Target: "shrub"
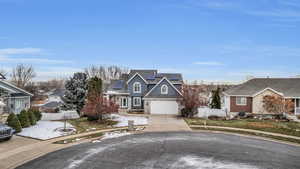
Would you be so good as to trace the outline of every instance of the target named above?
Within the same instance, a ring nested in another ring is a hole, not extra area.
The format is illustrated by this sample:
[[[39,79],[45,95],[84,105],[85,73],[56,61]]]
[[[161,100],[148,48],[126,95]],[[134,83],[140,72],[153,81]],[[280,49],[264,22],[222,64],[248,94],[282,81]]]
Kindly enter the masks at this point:
[[[37,109],[32,109],[29,111],[32,111],[36,119],[36,121],[37,121],[41,120],[42,116],[42,113]]]
[[[91,115],[88,115],[87,118],[88,121],[95,121],[99,120],[99,117]]]
[[[36,118],[33,112],[29,110],[27,113],[28,113],[28,117],[31,125],[36,125]]]
[[[197,110],[197,109],[196,109],[185,108],[181,109],[181,116],[184,117],[192,117],[198,113]]]
[[[19,120],[17,116],[13,113],[12,113],[8,116],[7,121],[8,126],[12,127],[16,132],[17,133],[21,132],[22,130],[22,128]]]
[[[30,122],[27,111],[23,110],[20,112],[19,119],[19,120],[21,124],[22,128],[25,128],[30,126]]]

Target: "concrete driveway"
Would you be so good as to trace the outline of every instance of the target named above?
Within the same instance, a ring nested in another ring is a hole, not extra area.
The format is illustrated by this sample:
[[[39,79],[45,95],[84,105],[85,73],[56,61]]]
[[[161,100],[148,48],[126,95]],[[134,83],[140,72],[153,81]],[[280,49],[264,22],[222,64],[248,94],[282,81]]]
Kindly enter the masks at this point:
[[[191,131],[190,127],[189,127],[183,119],[184,118],[180,118],[175,115],[150,115],[149,118],[149,123],[145,131],[148,132],[154,132],[173,131]]]
[[[12,150],[18,148],[25,146],[26,146],[36,143],[41,141],[39,141],[34,139],[26,138],[18,136],[15,136],[15,135],[10,139],[12,140],[6,141],[1,141],[0,144],[0,152],[7,152]]]
[[[233,135],[214,133],[184,132],[164,132],[162,133],[146,133],[126,136],[118,138],[104,140],[99,143],[85,143],[54,152],[37,159],[17,168],[18,169],[111,169],[190,169],[274,169],[299,169],[300,165],[299,161],[300,157],[300,147],[244,137]]]

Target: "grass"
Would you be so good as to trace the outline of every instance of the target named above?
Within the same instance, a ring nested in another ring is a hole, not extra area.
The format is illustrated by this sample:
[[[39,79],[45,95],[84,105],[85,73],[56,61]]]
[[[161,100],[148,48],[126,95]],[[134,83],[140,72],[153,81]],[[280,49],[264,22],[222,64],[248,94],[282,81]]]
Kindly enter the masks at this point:
[[[296,122],[287,122],[270,120],[266,120],[248,119],[241,119],[239,120],[206,120],[206,125],[211,126],[218,126],[229,127],[247,129],[259,130],[262,131],[276,133],[288,135],[296,136],[300,137],[300,123]],[[185,121],[190,125],[204,125],[205,120],[200,118],[186,118]]]
[[[55,144],[66,144],[76,142],[77,140],[88,139],[95,138],[103,136],[103,133],[94,133],[96,134],[91,134],[86,136],[76,137],[63,140],[60,140],[53,143]]]
[[[102,122],[92,121],[88,121],[86,117],[81,117],[83,118],[68,120],[67,122],[74,126],[76,129],[76,133],[82,133],[94,130],[98,130],[103,129],[112,128],[112,126],[118,123],[117,121],[109,120],[105,120]]]
[[[233,133],[248,135],[252,135],[257,136],[264,137],[277,140],[288,142],[300,144],[300,140],[296,139],[283,137],[270,135],[265,134],[261,133],[250,132],[244,131],[240,131],[227,129],[213,128],[195,127],[197,128],[193,128],[191,129],[200,130],[215,131],[219,131]]]

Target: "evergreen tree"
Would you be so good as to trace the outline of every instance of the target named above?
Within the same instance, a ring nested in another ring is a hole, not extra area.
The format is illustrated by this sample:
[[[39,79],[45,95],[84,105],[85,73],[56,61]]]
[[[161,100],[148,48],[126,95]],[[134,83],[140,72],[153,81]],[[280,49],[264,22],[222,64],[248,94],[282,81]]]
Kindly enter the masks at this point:
[[[81,114],[81,110],[84,106],[87,90],[87,75],[84,73],[79,72],[74,74],[73,77],[68,80],[67,81],[65,85],[66,90],[65,95],[63,98],[63,100],[65,104],[63,107],[65,109],[75,109],[80,116]]]
[[[22,131],[22,128],[19,120],[15,114],[13,113],[12,113],[8,116],[7,121],[8,126],[12,127],[16,132],[17,133],[18,133]]]
[[[22,110],[19,115],[19,120],[21,124],[22,128],[25,128],[30,126],[30,123],[27,111],[23,110]]]
[[[27,113],[28,113],[29,120],[31,125],[36,125],[36,118],[33,112],[29,110]]]
[[[39,110],[35,109],[30,110],[32,111],[35,116],[36,120],[36,121],[40,121],[42,117],[42,114]]]
[[[210,104],[210,107],[213,109],[221,109],[221,103],[220,92],[220,88],[216,88],[218,89],[212,91],[212,100]]]
[[[100,95],[102,92],[102,80],[100,78],[96,77],[93,77],[89,80],[88,85],[88,96],[93,95],[91,94],[95,93]]]

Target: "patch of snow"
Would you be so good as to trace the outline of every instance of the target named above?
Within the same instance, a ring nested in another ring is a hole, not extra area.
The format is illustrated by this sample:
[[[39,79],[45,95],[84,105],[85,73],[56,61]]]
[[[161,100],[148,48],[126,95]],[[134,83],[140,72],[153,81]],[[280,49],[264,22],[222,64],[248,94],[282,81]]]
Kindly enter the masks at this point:
[[[105,133],[102,139],[107,139],[120,137],[132,134],[128,132],[123,132],[117,131],[115,132],[109,132]]]
[[[45,140],[58,137],[65,135],[66,135],[66,133],[56,130],[56,129],[64,127],[64,122],[43,121],[42,121],[38,121],[36,125],[26,128],[25,128],[17,135],[28,137],[44,140]],[[67,123],[67,127],[73,127],[71,124]]]
[[[123,116],[115,114],[112,114],[111,117],[113,119],[119,122],[117,123],[119,124],[114,125],[114,127],[124,127],[128,126],[128,121],[130,120],[134,121],[134,125],[147,125],[148,123],[148,119],[146,117],[132,116]]]
[[[189,156],[185,156],[180,158],[173,164],[174,167],[179,168],[183,168],[202,169],[258,169],[258,167],[251,165],[233,162],[225,161],[219,161],[212,158],[201,157]]]
[[[61,111],[58,113],[42,113],[42,119],[40,120],[44,121],[57,120],[72,119],[76,119],[80,117],[76,111],[72,111],[72,110],[70,111]]]

